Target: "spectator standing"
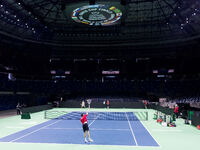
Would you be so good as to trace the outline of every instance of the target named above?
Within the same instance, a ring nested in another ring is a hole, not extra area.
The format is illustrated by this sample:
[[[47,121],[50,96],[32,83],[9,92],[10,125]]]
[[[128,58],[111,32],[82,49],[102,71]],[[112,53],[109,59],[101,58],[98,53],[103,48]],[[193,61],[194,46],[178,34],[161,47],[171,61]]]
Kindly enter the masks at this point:
[[[105,109],[106,107],[106,101],[104,99],[103,103]]]
[[[83,99],[81,103],[81,108],[85,108],[85,101]]]
[[[178,117],[179,108],[177,104],[176,104],[174,109],[174,113],[176,116],[177,119]]]
[[[19,102],[18,103],[16,107],[17,113],[17,115],[21,115],[21,106]]]
[[[109,109],[110,105],[110,103],[108,99],[106,103],[107,109]]]
[[[147,100],[145,100],[144,103],[145,109],[147,109]]]

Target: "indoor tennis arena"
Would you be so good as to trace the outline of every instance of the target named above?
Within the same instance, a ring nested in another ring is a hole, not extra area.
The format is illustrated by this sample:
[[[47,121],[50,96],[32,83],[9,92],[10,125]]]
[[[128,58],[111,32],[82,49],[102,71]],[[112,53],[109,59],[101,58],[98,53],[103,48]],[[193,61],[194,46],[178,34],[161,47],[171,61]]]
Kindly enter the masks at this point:
[[[0,150],[7,150],[131,150],[197,150],[200,146],[200,32],[200,0],[0,0]]]

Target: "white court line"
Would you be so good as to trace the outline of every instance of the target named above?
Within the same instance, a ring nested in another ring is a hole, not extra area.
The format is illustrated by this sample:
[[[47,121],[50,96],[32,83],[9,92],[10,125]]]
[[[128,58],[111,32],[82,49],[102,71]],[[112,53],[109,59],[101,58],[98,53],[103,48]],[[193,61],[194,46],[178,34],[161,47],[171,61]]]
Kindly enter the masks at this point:
[[[156,148],[161,148],[157,146],[151,146],[141,145],[135,146],[137,145],[116,145],[118,144],[114,145],[103,145],[99,144],[101,145],[97,144],[99,145],[95,144],[92,144],[92,143],[89,145],[98,146],[103,146],[105,149],[105,146],[108,147],[109,146],[109,148],[112,147],[117,147],[115,146],[120,147],[146,147],[144,148],[148,147],[146,148],[153,148],[151,147]],[[83,146],[81,145],[89,146],[84,144],[79,144],[65,143],[47,143],[43,142],[45,143],[38,142],[32,143],[34,142],[26,142],[28,143],[22,142],[15,142],[13,143],[25,144],[23,145],[32,144],[48,144],[53,145],[51,144],[64,145],[62,144],[69,145],[73,145],[78,146],[76,145]],[[3,144],[8,143],[10,142],[0,142],[0,144]]]
[[[127,120],[128,120],[129,127],[131,131],[133,138],[136,144],[137,147],[138,145],[138,143],[137,143],[135,135],[132,128],[129,120],[126,112],[125,112]]]
[[[109,129],[101,128],[89,128],[92,130],[101,130],[105,131],[103,130],[107,131],[111,130],[112,131],[130,131],[130,129],[111,129],[107,128]],[[79,130],[83,128],[43,128],[46,129],[59,130]]]
[[[99,116],[101,114],[97,115],[97,116],[89,125],[89,127],[94,123]]]
[[[158,141],[154,138],[150,132],[147,127],[145,127],[143,123],[141,123],[143,122],[138,119],[140,122],[150,135],[157,143],[159,146],[160,147],[161,147]],[[137,117],[134,113],[133,111],[133,115],[135,115]]]
[[[129,129],[112,129],[98,128],[91,128],[91,130],[101,130],[110,131],[108,130],[113,131],[129,131]]]
[[[57,121],[48,125],[42,127],[29,133],[24,135],[20,137],[10,141],[11,142],[13,142],[23,138],[36,132],[44,128],[52,125],[57,123],[58,122],[62,121],[60,120]]]

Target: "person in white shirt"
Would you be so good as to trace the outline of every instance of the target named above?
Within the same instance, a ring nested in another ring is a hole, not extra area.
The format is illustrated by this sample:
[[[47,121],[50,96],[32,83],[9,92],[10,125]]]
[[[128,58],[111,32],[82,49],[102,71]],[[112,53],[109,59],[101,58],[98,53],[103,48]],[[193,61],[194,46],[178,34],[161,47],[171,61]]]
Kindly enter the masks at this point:
[[[85,108],[85,102],[84,99],[81,103],[81,108]]]

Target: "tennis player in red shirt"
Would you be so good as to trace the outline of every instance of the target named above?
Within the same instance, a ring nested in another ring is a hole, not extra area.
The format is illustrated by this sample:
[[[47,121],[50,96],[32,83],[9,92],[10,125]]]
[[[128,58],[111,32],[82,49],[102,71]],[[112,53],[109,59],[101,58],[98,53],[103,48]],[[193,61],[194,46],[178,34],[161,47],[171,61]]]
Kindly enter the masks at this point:
[[[87,119],[88,112],[85,114],[82,113],[81,115],[81,119],[80,120],[82,124],[84,134],[85,142],[86,144],[88,142],[86,136],[86,132],[88,137],[89,142],[93,142],[93,141],[90,137],[89,129]]]

